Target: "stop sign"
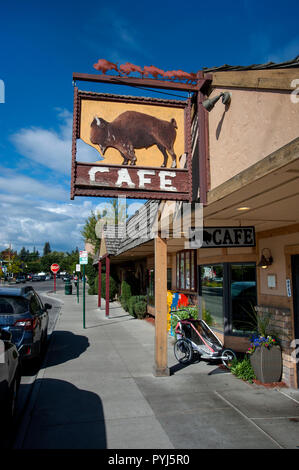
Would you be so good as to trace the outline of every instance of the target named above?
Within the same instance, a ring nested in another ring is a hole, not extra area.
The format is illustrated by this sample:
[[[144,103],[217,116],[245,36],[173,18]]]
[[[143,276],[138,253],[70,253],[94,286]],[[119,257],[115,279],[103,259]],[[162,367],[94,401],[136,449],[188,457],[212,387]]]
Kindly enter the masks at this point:
[[[55,274],[59,271],[60,267],[57,263],[53,263],[55,264],[52,264],[50,270],[51,268],[51,271]]]

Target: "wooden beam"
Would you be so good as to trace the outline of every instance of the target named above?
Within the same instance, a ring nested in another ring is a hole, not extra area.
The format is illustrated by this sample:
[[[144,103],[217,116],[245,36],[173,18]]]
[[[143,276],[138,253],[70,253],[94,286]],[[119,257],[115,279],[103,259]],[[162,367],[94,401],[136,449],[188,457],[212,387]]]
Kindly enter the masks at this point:
[[[169,376],[168,359],[168,343],[167,320],[167,241],[157,236],[155,239],[155,313],[156,311],[155,320],[155,353],[154,376]]]
[[[297,224],[294,224],[282,227],[279,227],[275,229],[267,230],[259,232],[256,234],[259,239],[265,238],[269,238],[278,236],[291,234],[299,232],[299,223],[295,223]]]
[[[99,259],[98,264],[98,307],[101,307],[101,275],[102,267],[102,263]]]
[[[118,85],[137,86],[154,88],[161,89],[169,89],[179,91],[197,91],[207,84],[206,83],[211,81],[211,77],[209,74],[204,78],[199,78],[196,84],[190,84],[178,82],[166,81],[154,79],[145,78],[125,77],[109,75],[101,74],[95,74],[73,73],[73,81],[85,81],[106,83]]]
[[[291,84],[294,79],[298,79],[298,68],[293,68],[289,69],[259,70],[223,71],[213,72],[213,80],[211,86],[213,88],[218,87],[241,88],[268,89],[273,90],[294,90],[294,87],[291,87]]]
[[[109,300],[110,294],[109,290],[110,284],[109,286],[110,276],[110,259],[108,255],[106,258],[106,302],[105,304],[106,308],[105,315],[106,313],[106,318],[109,318]]]

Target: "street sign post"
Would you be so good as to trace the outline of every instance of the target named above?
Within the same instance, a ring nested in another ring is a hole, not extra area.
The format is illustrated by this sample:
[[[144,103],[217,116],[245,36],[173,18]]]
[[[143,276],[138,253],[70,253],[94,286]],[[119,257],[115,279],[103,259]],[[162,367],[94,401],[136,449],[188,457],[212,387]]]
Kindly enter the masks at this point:
[[[53,263],[50,268],[54,275],[54,293],[56,293],[56,275],[60,268],[60,267],[57,263]]]
[[[79,254],[79,259],[80,265],[83,265],[83,327],[85,330],[85,265],[89,264],[88,263],[88,255],[87,251],[80,251]]]
[[[76,284],[77,290],[77,303],[79,303],[79,283],[80,279],[79,274],[77,274],[77,286]],[[81,272],[81,266],[80,264],[76,264],[76,273],[79,273]]]

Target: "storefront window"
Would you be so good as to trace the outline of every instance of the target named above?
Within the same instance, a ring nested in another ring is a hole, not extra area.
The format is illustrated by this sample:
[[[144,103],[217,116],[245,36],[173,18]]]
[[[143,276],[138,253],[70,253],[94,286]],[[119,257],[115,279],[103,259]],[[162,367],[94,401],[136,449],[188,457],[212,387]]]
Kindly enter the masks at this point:
[[[185,250],[177,253],[176,264],[176,288],[179,290],[187,290],[196,291],[196,277],[195,273],[196,273],[195,269],[196,265],[196,250]]]
[[[200,291],[202,310],[202,317],[214,328],[226,334],[245,335],[255,330],[255,314],[254,307],[257,303],[256,286],[256,267],[254,263],[224,263],[215,265],[205,265],[200,267]]]
[[[201,266],[201,287],[202,309],[202,318],[210,325],[223,333],[224,327],[223,288],[223,277],[224,271],[222,263],[217,265],[213,265]]]
[[[148,271],[149,280],[148,289],[148,302],[150,306],[155,306],[155,282],[154,269],[152,269]]]
[[[231,312],[232,332],[238,334],[248,333],[254,331],[256,324],[254,307],[257,303],[256,288],[256,269],[254,264],[231,264],[230,267],[231,272],[230,277],[231,281],[230,285],[231,303]]]

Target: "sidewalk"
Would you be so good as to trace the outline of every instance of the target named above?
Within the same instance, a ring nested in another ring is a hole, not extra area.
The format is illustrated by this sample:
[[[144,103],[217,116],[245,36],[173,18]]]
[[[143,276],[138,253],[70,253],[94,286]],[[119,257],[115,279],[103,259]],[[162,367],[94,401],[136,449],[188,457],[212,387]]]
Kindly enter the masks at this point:
[[[183,367],[177,364],[173,354],[172,338],[169,338],[169,365],[172,374],[168,377],[153,377],[154,351],[154,327],[149,322],[135,319],[124,312],[117,302],[111,303],[109,320],[105,318],[105,309],[97,309],[97,296],[86,296],[86,329],[83,329],[82,306],[82,296],[78,305],[76,296],[60,293],[52,296],[64,302],[52,336],[44,366],[38,374],[30,402],[16,440],[15,448],[30,449],[36,448],[53,449],[200,449],[267,449],[299,447],[299,391],[287,389],[275,390],[248,384],[213,365],[202,362]]]

